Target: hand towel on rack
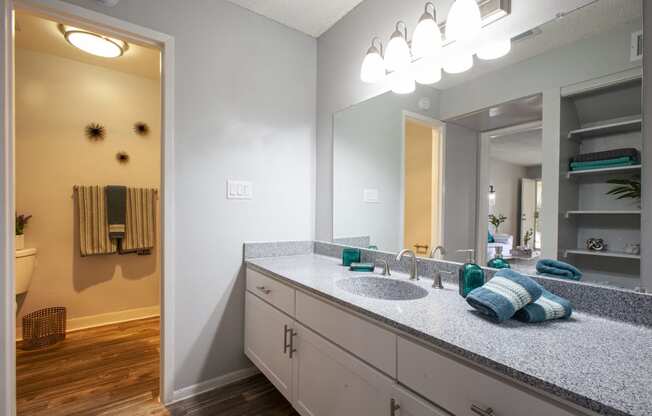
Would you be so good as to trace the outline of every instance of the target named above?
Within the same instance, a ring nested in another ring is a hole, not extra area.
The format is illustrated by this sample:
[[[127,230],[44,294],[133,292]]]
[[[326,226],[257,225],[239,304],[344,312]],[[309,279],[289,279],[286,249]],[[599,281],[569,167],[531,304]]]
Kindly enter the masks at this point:
[[[127,188],[126,197],[126,222],[125,235],[121,243],[120,250],[121,254],[135,253],[143,255],[150,254],[151,249],[155,246],[156,238],[156,221],[157,189],[135,188]]]
[[[126,222],[126,200],[127,188],[124,186],[118,186],[112,185],[105,188],[106,195],[107,213],[110,239],[119,240],[124,239]]]
[[[117,252],[117,245],[115,241],[110,239],[109,234],[106,209],[106,198],[104,190],[99,186],[74,186],[74,192],[77,202],[79,225],[79,231],[80,253],[82,257],[96,255],[113,254]]]

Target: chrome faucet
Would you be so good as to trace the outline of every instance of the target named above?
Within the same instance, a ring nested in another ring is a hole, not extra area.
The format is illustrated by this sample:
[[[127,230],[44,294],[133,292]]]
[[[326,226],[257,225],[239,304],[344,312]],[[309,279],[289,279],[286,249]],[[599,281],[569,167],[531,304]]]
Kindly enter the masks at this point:
[[[446,251],[444,247],[440,245],[436,247],[430,252],[430,258],[435,258],[435,256],[438,250],[440,252],[441,256],[445,256],[446,255]]]
[[[417,258],[415,254],[412,250],[406,249],[402,249],[404,250],[400,251],[396,258],[396,262],[400,262],[403,256],[407,255],[411,256],[412,260],[410,266],[410,280],[419,280],[417,266],[418,268]]]
[[[385,259],[377,259],[376,262],[381,264],[383,268],[382,275],[385,276],[391,276],[391,272],[390,267],[388,263]]]

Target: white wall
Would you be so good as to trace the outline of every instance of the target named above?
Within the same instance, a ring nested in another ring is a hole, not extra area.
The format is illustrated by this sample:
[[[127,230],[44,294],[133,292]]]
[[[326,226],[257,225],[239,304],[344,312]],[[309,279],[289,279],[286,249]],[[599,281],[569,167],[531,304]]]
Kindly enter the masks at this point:
[[[526,177],[527,171],[526,167],[495,159],[490,159],[489,169],[490,183],[495,186],[496,194],[496,202],[494,212],[497,216],[501,214],[507,217],[505,221],[499,228],[499,232],[503,234],[511,234],[514,238],[514,245],[519,241],[518,231],[518,227],[520,220],[519,205],[520,207],[520,199],[521,179]],[[491,226],[492,234],[495,227]]]
[[[370,85],[362,83],[359,78],[360,66],[365,53],[373,36],[378,36],[387,41],[397,20],[404,20],[412,30],[423,12],[423,1],[417,0],[396,1],[392,0],[365,0],[318,39],[318,96],[317,165],[317,192],[316,233],[318,238],[328,240],[332,239],[333,219],[332,205],[333,163],[332,153],[333,141],[332,116],[335,112],[387,91],[387,84]],[[554,0],[534,2],[527,0],[512,0],[512,15],[501,21],[499,29],[512,36],[551,20],[559,10],[571,10],[582,4],[586,4],[590,0]],[[452,0],[435,1],[439,15],[445,16]]]
[[[175,0],[123,0],[115,8],[106,8],[90,0],[68,0],[73,3],[174,36],[176,56],[176,129],[175,133],[177,266],[175,288],[175,390],[250,366],[243,353],[244,275],[242,268],[242,243],[246,240],[266,240],[311,239],[314,235],[316,40],[223,0],[196,0],[191,3]],[[225,200],[227,177],[254,181],[254,199],[249,201]]]
[[[401,96],[391,93],[387,93],[339,112],[334,115],[334,227],[334,238],[360,235],[371,236],[371,243],[386,251],[399,251],[402,247],[403,238],[401,224],[403,209],[403,110],[431,116],[439,113],[439,92],[429,87],[423,87],[413,94]],[[362,191],[367,188],[379,189],[379,203],[364,203]],[[431,99],[431,108],[427,111],[419,109],[418,102],[423,96]]]
[[[645,192],[642,196],[641,267],[641,275],[642,285],[648,292],[652,291],[652,192]],[[651,128],[648,120],[652,120],[652,90],[650,87],[650,79],[652,79],[652,42],[644,42],[643,63],[644,67],[643,90],[643,137],[650,137]],[[641,157],[645,162],[643,166],[642,179],[642,185],[643,189],[652,189],[652,167],[649,165],[652,160],[652,147],[647,140],[644,145]],[[652,6],[648,1],[643,1],[644,21],[644,32],[648,33],[652,33]]]
[[[150,256],[118,255],[81,257],[73,185],[122,185],[138,187],[160,188],[160,82],[89,64],[24,49],[16,49],[16,211],[33,215],[25,231],[26,246],[38,248],[37,265],[29,291],[19,301],[17,327],[22,325],[21,316],[38,309],[55,306],[66,306],[70,330],[81,325],[107,323],[115,319],[112,313],[128,311],[133,318],[157,313],[159,301],[160,257],[160,240]],[[92,141],[85,137],[84,128],[91,121],[106,126],[107,134],[104,140]],[[138,121],[147,122],[151,133],[144,138],[133,133],[133,124]],[[118,151],[126,151],[130,157],[129,163],[121,164],[115,159]]]

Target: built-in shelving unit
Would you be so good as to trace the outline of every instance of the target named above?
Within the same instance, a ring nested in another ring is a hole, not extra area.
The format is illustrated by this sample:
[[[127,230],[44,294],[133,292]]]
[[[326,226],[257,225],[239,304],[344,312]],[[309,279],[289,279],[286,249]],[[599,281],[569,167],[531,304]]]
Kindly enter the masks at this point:
[[[573,177],[581,177],[593,175],[601,175],[621,173],[636,173],[641,171],[643,165],[639,165],[625,166],[620,167],[604,168],[576,171],[570,171],[566,173],[566,178],[569,179]]]
[[[572,216],[591,215],[640,215],[642,210],[572,210],[566,212],[565,216],[568,218]]]
[[[614,122],[608,122],[589,127],[571,130],[568,134],[568,139],[580,140],[607,136],[632,132],[640,131],[642,127],[642,118],[639,117],[634,119]]]
[[[619,258],[636,260],[640,260],[641,256],[636,254],[632,254],[623,252],[607,251],[593,251],[585,249],[569,249],[565,251],[565,257],[568,257],[570,255],[576,255],[589,256],[604,257]]]
[[[560,138],[560,149],[559,212],[567,220],[558,222],[558,250],[561,255],[568,257],[567,261],[582,270],[586,280],[602,282],[629,278],[640,279],[640,255],[625,252],[628,245],[641,243],[641,211],[636,201],[629,199],[619,199],[607,193],[617,185],[608,183],[609,179],[631,179],[642,172],[642,164],[575,171],[570,170],[570,161],[581,154],[634,148],[640,151],[644,144],[642,139],[641,96],[642,84],[641,79],[630,79],[617,83],[610,83],[573,95],[562,97],[561,103]],[[595,238],[602,239],[609,248],[605,251],[592,251],[585,248],[587,240]]]

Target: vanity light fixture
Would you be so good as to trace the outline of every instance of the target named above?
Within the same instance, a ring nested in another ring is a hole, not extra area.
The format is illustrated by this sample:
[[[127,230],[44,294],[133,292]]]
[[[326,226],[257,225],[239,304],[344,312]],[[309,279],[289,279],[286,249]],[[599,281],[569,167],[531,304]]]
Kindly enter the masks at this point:
[[[361,80],[366,83],[375,83],[381,81],[386,75],[385,63],[383,57],[383,47],[382,42],[378,37],[374,37],[371,42],[371,46],[368,50],[362,65],[360,76]],[[377,41],[379,47],[376,47],[375,42]]]
[[[449,41],[460,41],[469,40],[475,37],[479,32],[482,26],[482,18],[480,10],[475,0],[455,0],[449,12],[446,24],[446,39]]]
[[[449,55],[445,57],[444,61],[443,66],[444,71],[450,74],[457,74],[462,73],[472,68],[474,63],[473,56],[472,54],[461,52],[456,52]]]
[[[511,39],[503,39],[493,42],[489,43],[479,49],[477,53],[478,58],[485,60],[491,60],[500,58],[507,55],[511,50]]]
[[[496,197],[496,193],[495,189],[493,185],[489,185],[489,192],[488,196],[490,204],[495,204]]]
[[[401,94],[408,94],[414,92],[416,88],[416,83],[412,73],[409,69],[405,69],[400,71],[396,71],[389,74],[389,78],[391,89],[394,93]]]
[[[108,37],[88,31],[72,27],[67,27],[60,24],[59,29],[68,43],[77,48],[89,54],[106,58],[116,58],[122,56],[128,48],[128,44],[121,40]]]
[[[425,9],[414,32],[412,42],[412,55],[416,59],[412,64],[412,70],[415,80],[420,84],[428,85],[433,84],[441,80],[441,70],[442,40],[441,31],[436,21],[436,10],[432,1],[425,4]]]
[[[388,71],[405,71],[409,68],[411,61],[411,57],[410,48],[407,41],[407,26],[404,22],[400,21],[396,23],[396,28],[387,46],[385,57],[385,64]],[[403,31],[400,30],[402,26]]]

